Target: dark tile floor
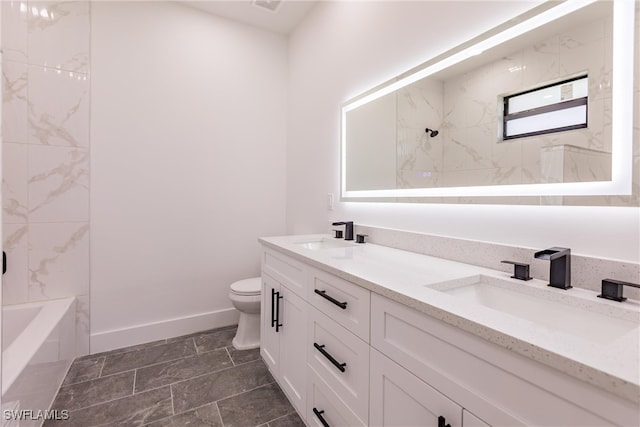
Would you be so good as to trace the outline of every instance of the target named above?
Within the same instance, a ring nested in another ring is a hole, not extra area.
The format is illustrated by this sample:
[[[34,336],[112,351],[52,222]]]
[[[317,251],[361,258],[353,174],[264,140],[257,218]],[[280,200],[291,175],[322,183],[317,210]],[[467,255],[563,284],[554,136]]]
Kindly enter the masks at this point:
[[[48,421],[43,426],[83,427],[96,426],[150,426],[154,427],[203,426],[230,427],[234,426],[295,427],[304,425],[260,358],[259,350],[236,351],[230,344],[235,332],[235,327],[218,329],[77,358],[73,363],[50,409],[70,411],[68,420]]]

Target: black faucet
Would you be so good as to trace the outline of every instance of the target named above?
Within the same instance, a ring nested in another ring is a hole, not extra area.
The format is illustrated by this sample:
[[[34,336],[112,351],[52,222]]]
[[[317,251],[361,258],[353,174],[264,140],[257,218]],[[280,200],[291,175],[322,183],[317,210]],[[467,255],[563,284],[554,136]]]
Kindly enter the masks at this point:
[[[349,221],[345,222],[335,222],[331,224],[334,226],[341,225],[345,225],[345,235],[344,239],[347,240],[354,240],[353,229],[353,221]]]
[[[572,288],[571,283],[571,273],[570,250],[569,248],[554,247],[534,253],[534,257],[538,259],[550,260],[550,281],[549,286],[561,289],[567,289]]]

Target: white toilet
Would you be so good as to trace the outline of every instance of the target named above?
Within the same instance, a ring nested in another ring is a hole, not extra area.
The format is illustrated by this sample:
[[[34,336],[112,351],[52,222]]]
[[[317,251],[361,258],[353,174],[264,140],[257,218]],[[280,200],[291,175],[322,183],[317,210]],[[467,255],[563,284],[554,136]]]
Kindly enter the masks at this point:
[[[256,348],[260,347],[260,315],[261,293],[261,277],[247,279],[238,281],[231,284],[230,288],[229,297],[233,305],[240,313],[237,331],[235,336],[232,341],[233,347],[239,350],[244,350]]]

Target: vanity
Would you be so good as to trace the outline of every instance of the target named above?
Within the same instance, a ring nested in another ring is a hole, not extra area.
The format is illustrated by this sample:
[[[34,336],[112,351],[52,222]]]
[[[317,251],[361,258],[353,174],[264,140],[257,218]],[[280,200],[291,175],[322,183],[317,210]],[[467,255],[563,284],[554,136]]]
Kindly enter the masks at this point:
[[[374,244],[358,244],[321,235],[262,237],[262,283],[261,356],[306,425],[331,426],[534,426],[640,425],[640,307],[634,302],[623,304],[596,298],[597,292],[576,288],[565,290],[551,288],[542,280],[520,281],[504,272]]]

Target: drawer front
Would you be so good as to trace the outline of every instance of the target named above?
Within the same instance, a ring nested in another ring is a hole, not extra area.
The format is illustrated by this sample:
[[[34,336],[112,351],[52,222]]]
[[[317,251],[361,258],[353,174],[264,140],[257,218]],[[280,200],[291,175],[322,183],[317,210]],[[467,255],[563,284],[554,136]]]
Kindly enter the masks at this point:
[[[268,274],[302,298],[306,300],[306,288],[308,267],[302,263],[282,253],[265,248],[262,254],[262,271]]]
[[[316,308],[349,330],[361,339],[368,343],[369,337],[370,291],[340,278],[316,269],[310,269],[309,275],[310,281],[307,300]]]
[[[368,420],[369,369],[369,345],[316,309],[310,308],[307,337],[307,362],[324,381],[361,420]]]
[[[490,425],[561,425],[565,426],[612,425],[600,413],[602,409],[614,405],[623,412],[620,416],[629,420],[626,410],[609,397],[597,392],[587,384],[454,327],[396,302],[374,294],[371,303],[371,345],[459,404]]]
[[[322,420],[328,425],[332,427],[356,427],[368,425],[358,418],[331,389],[324,382],[314,369],[309,368],[309,379],[307,391],[307,412],[306,417],[307,425],[311,426],[324,427]]]

